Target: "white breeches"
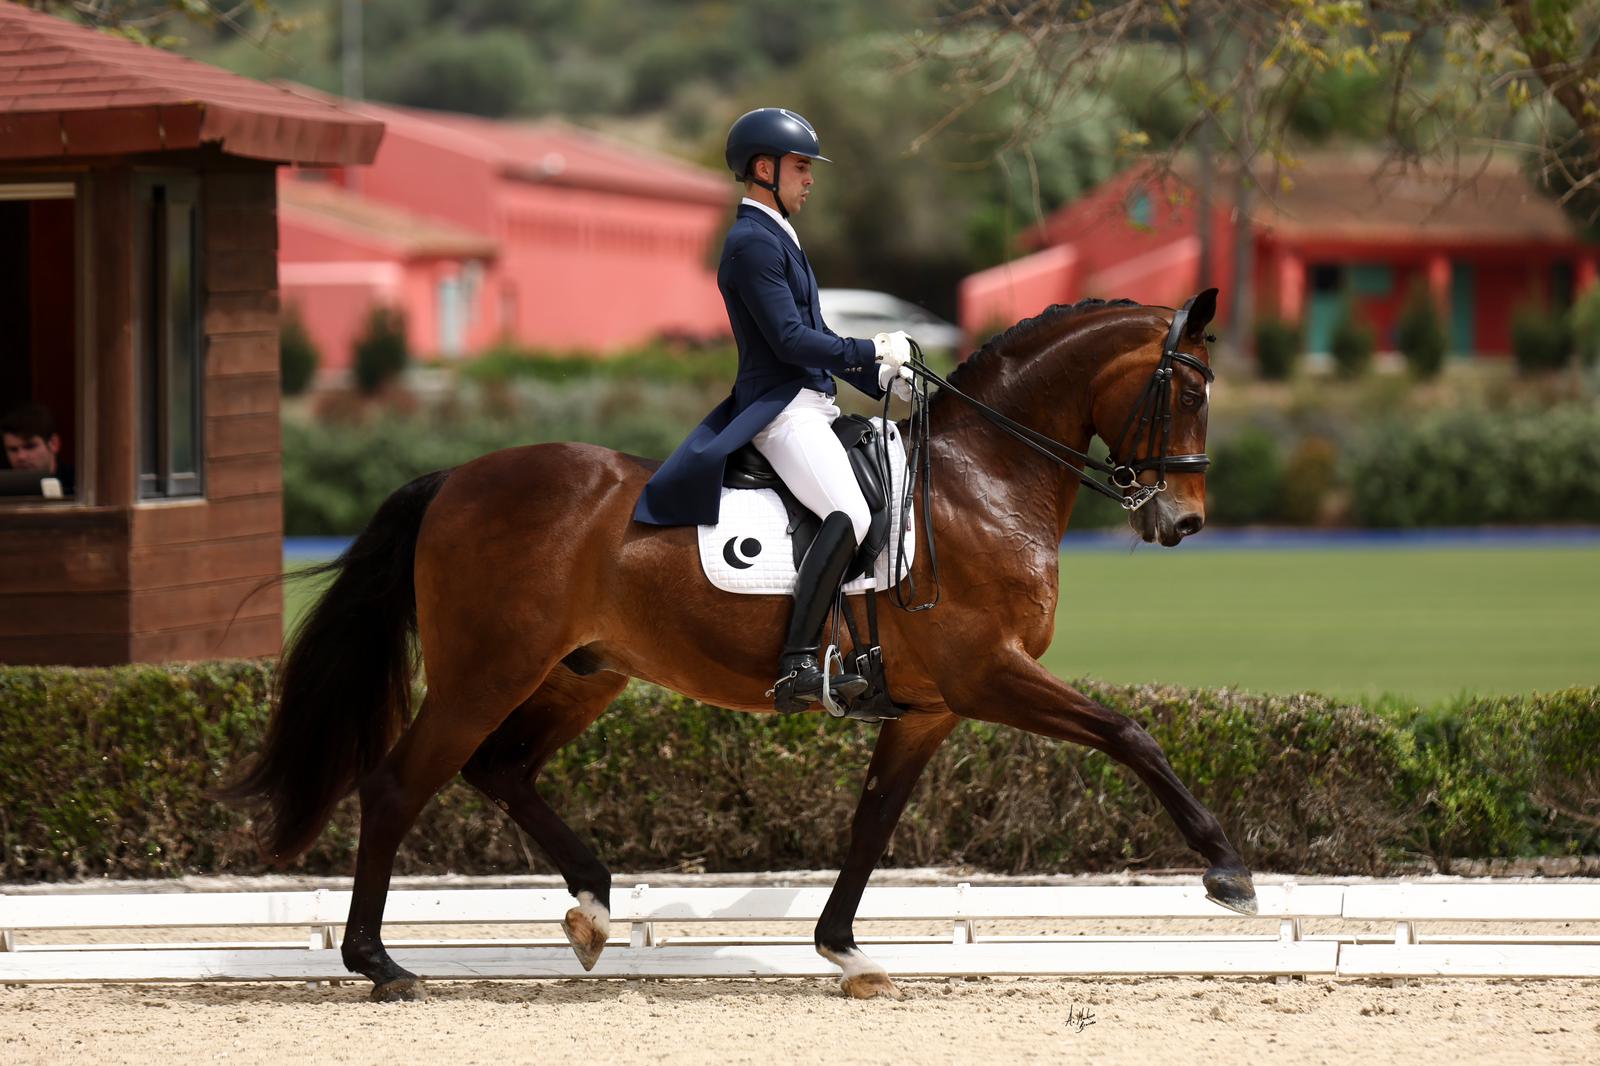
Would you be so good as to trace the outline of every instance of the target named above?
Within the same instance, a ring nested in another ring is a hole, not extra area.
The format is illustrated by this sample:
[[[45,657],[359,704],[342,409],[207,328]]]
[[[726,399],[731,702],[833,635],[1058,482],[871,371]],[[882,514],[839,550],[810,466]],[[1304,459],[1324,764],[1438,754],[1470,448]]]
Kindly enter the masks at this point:
[[[836,510],[848,514],[858,546],[868,531],[871,515],[845,451],[830,427],[841,412],[829,395],[805,388],[753,440],[754,447],[764,456],[787,487],[802,504],[823,518]]]

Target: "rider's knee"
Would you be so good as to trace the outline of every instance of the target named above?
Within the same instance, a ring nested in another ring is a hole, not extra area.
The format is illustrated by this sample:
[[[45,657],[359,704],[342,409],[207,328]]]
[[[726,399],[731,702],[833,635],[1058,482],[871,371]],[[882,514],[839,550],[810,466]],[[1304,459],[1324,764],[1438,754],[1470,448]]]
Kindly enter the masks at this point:
[[[864,541],[870,527],[871,519],[871,512],[863,498],[858,501],[853,501],[843,509],[849,518],[857,545]]]

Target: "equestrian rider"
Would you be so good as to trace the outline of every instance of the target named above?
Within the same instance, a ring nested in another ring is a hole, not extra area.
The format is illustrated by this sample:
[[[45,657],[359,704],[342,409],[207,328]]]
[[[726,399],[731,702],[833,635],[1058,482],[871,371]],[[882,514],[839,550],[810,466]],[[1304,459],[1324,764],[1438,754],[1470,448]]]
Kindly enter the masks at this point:
[[[803,208],[813,183],[812,161],[826,162],[813,126],[793,110],[764,107],[741,116],[729,131],[724,158],[746,193],[724,244],[717,276],[739,354],[738,373],[730,396],[709,414],[649,480],[635,509],[635,520],[657,525],[716,523],[725,462],[730,453],[751,442],[799,501],[824,520],[799,566],[791,615],[773,693],[779,711],[799,711],[821,700],[824,677],[819,652],[823,625],[843,577],[872,518],[842,445],[829,427],[837,416],[835,375],[877,400],[889,388],[908,397],[910,345],[905,332],[881,333],[871,340],[840,337],[827,328],[818,310],[818,283],[789,219]],[[831,678],[830,690],[848,700],[864,693],[869,682],[855,674]]]

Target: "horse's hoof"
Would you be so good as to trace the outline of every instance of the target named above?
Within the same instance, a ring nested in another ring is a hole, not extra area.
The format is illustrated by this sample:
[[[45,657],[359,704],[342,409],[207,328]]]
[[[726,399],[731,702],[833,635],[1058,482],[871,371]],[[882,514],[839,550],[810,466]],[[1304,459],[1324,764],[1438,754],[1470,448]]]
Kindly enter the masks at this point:
[[[374,986],[369,997],[374,1002],[419,1002],[427,999],[426,989],[421,979],[413,976],[391,979]]]
[[[607,943],[608,932],[594,921],[580,906],[569,909],[561,925],[562,929],[584,970],[591,971]]]
[[[1244,867],[1212,867],[1203,876],[1203,882],[1207,891],[1207,899],[1235,912],[1252,916],[1258,914],[1258,905],[1251,875]]]
[[[851,998],[864,1000],[882,997],[894,1000],[904,1000],[904,994],[884,972],[868,972],[845,977],[841,982],[841,988]]]

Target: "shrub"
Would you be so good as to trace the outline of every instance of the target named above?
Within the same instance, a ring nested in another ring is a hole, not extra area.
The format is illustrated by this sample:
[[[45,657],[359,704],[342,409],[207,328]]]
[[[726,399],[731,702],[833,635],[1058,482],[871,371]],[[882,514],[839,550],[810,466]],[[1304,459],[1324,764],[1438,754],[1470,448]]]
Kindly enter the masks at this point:
[[[1536,374],[1560,369],[1566,365],[1573,348],[1572,338],[1565,318],[1538,305],[1528,304],[1517,309],[1513,316],[1511,329],[1513,354],[1519,373]]]
[[[1324,436],[1308,436],[1300,440],[1294,447],[1284,465],[1282,497],[1282,518],[1294,525],[1315,525],[1324,520],[1329,502],[1340,484],[1338,447],[1334,441]]]
[[[1442,368],[1448,348],[1448,341],[1443,320],[1430,291],[1425,283],[1419,282],[1412,286],[1396,326],[1396,342],[1414,378],[1426,380],[1437,376]]]
[[[1265,318],[1256,323],[1254,340],[1258,374],[1265,381],[1283,381],[1290,378],[1302,352],[1303,345],[1301,329],[1298,325],[1274,318]]]
[[[1279,696],[1078,681],[1077,688],[1144,726],[1165,749],[1176,772],[1217,815],[1252,866],[1285,871],[1378,874],[1407,869],[1419,851],[1437,860],[1588,851],[1600,844],[1593,816],[1600,774],[1600,689],[1579,689],[1542,696],[1469,700],[1448,708],[1378,714],[1311,695]],[[254,661],[97,669],[0,667],[0,872],[9,880],[265,871],[242,815],[205,797],[261,738],[272,669]],[[830,866],[840,860],[875,733],[819,716],[761,716],[722,711],[636,682],[598,722],[550,760],[540,789],[614,869],[662,868],[692,856],[708,871]],[[951,736],[928,768],[891,844],[890,861],[903,866],[956,861],[995,871],[1027,872],[1194,864],[1195,859],[1153,797],[1129,772],[1095,752],[1002,727],[969,722]],[[428,806],[400,849],[400,873],[547,871],[496,808],[457,781]],[[346,873],[356,832],[354,804],[347,801],[298,869]]]
[[[653,383],[629,379],[586,379],[556,388],[534,382],[504,382],[488,387],[480,405],[458,398],[459,410],[422,417],[379,416],[362,423],[323,421],[308,424],[289,419],[283,423],[284,515],[287,535],[351,534],[358,531],[389,493],[419,474],[464,463],[494,450],[547,441],[578,440],[653,458],[664,458],[717,401],[703,389],[683,384]]]
[[[1334,330],[1330,340],[1330,351],[1337,374],[1345,379],[1354,379],[1363,376],[1371,366],[1375,342],[1372,330],[1359,321],[1353,308],[1347,307],[1344,315]]]
[[[1279,447],[1274,437],[1259,427],[1250,426],[1215,448],[1214,461],[1207,475],[1207,519],[1221,525],[1243,525],[1267,522],[1280,518],[1284,487],[1283,464]]]
[[[320,354],[306,330],[296,305],[290,304],[284,309],[280,329],[280,382],[282,394],[299,395],[310,386],[320,362]]]
[[[1600,285],[1591,285],[1578,299],[1569,313],[1569,325],[1575,353],[1584,367],[1593,367],[1600,358]]]
[[[1526,413],[1462,410],[1442,412],[1381,424],[1352,444],[1345,480],[1352,488],[1355,521],[1361,525],[1387,527],[1600,521],[1600,412],[1579,404]]]
[[[353,369],[356,382],[361,392],[371,395],[401,374],[409,360],[409,354],[404,315],[400,310],[379,305],[372,308],[363,332],[355,344]]]
[[[657,343],[602,356],[587,352],[555,352],[506,346],[496,347],[461,365],[461,373],[464,379],[483,383],[529,380],[560,384],[597,379],[668,383],[718,384],[725,388],[734,380],[738,370],[737,349],[724,342],[701,345]]]

